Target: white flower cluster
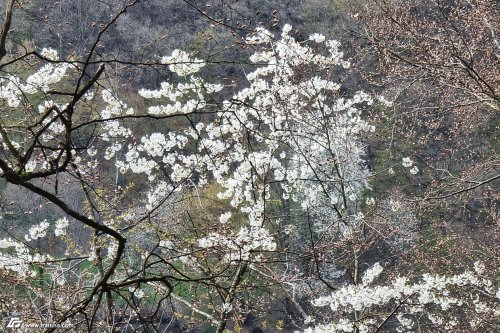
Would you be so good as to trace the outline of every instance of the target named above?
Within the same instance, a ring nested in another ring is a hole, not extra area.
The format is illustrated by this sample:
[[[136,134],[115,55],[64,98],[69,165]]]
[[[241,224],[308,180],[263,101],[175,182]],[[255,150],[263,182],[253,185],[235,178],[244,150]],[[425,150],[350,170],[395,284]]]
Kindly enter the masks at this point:
[[[65,135],[67,129],[62,119],[61,113],[67,106],[62,97],[60,103],[48,98],[46,94],[52,90],[56,84],[62,81],[69,69],[74,68],[74,64],[67,62],[50,62],[60,60],[56,50],[50,49],[44,49],[39,53],[49,62],[42,65],[34,72],[26,77],[12,76],[0,78],[0,100],[12,108],[23,107],[22,113],[33,109],[38,111],[40,115],[32,120],[43,131],[39,137],[33,129],[20,134],[24,137],[19,145],[10,138],[15,149],[29,145],[30,140],[36,140],[36,146],[46,147],[44,152],[42,148],[35,148],[24,165],[24,170],[30,172],[47,170],[55,167],[54,160],[59,162],[65,159],[67,153],[61,149],[61,137]],[[74,161],[79,162],[74,154]]]
[[[146,206],[147,210],[151,210],[163,202],[163,200],[169,196],[173,191],[173,186],[164,181],[159,181],[156,185],[148,194],[148,201]]]
[[[198,111],[203,110],[206,106],[205,95],[215,93],[221,91],[224,86],[219,84],[212,84],[203,82],[197,77],[192,76],[188,78],[189,82],[185,83],[182,82],[175,85],[165,82],[161,83],[161,89],[157,90],[149,90],[143,89],[138,92],[143,97],[149,99],[154,99],[165,98],[169,100],[169,104],[163,105],[155,105],[148,108],[148,112],[153,115],[189,114]],[[181,98],[188,99],[185,102],[181,103]]]
[[[55,221],[55,228],[54,232],[56,236],[59,236],[66,235],[66,229],[69,224],[68,218],[64,217]]]
[[[27,77],[25,81],[16,76],[11,76],[7,78],[0,78],[0,99],[5,100],[10,107],[19,107],[26,95],[32,95],[40,92],[47,93],[53,85],[61,81],[65,75],[67,71],[72,65],[68,63],[48,63],[39,68],[36,72]],[[41,53],[42,55],[51,60],[58,60],[58,56],[56,51],[52,49],[43,49]]]
[[[46,232],[50,224],[45,220],[39,224],[34,226],[29,229],[29,235],[25,235],[25,239],[28,241],[35,240],[39,238],[42,238],[46,236]]]
[[[202,60],[190,57],[187,53],[181,50],[176,49],[172,52],[171,56],[162,57],[161,62],[164,64],[170,64],[169,67],[170,70],[180,76],[185,76],[190,75],[199,71],[205,64]]]
[[[51,86],[61,81],[69,68],[72,66],[66,63],[56,64],[49,63],[43,66],[36,72],[28,77],[26,81],[26,85],[23,86],[23,91],[26,93],[33,94],[39,91],[46,93],[49,91]]]
[[[42,56],[50,60],[54,61],[59,60],[59,56],[57,50],[49,48],[43,48],[40,53]]]
[[[475,263],[475,272],[466,271],[460,274],[450,276],[423,274],[421,282],[411,283],[404,277],[396,277],[391,285],[374,285],[373,281],[382,271],[382,266],[377,263],[364,273],[361,285],[349,284],[339,289],[328,296],[318,298],[312,304],[319,307],[328,306],[335,313],[343,313],[338,322],[344,323],[340,326],[334,324],[320,325],[314,328],[310,328],[304,332],[313,333],[323,332],[328,328],[332,332],[355,332],[355,327],[361,328],[360,323],[367,329],[359,332],[370,332],[380,323],[376,321],[363,321],[355,323],[347,319],[350,313],[362,311],[366,312],[373,308],[379,309],[390,304],[401,307],[399,312],[407,315],[397,315],[400,325],[407,331],[412,328],[414,322],[411,318],[425,316],[435,324],[445,324],[450,325],[455,322],[455,318],[447,318],[447,312],[452,306],[461,308],[464,304],[471,303],[476,307],[476,313],[486,314],[494,317],[500,315],[499,309],[479,300],[483,295],[490,301],[496,290],[493,283],[489,280],[481,276],[483,263]],[[434,311],[430,312],[426,306],[432,304]],[[500,301],[497,297],[496,304]]]
[[[292,28],[286,24],[279,40],[264,28],[259,28],[245,40],[258,51],[249,58],[259,66],[246,75],[250,85],[238,91],[230,98],[214,105],[207,102],[207,95],[221,91],[224,85],[207,83],[194,75],[205,64],[178,49],[169,57],[163,57],[162,62],[170,64],[169,68],[181,76],[181,81],[175,84],[163,82],[158,90],[140,90],[138,94],[154,103],[147,110],[154,116],[210,112],[209,122],[196,124],[164,133],[152,133],[130,143],[122,160],[116,162],[121,171],[146,175],[153,184],[146,201],[146,209],[153,209],[174,191],[181,191],[184,183],[201,187],[209,180],[215,180],[223,189],[218,196],[246,215],[248,225],[229,234],[211,234],[201,238],[198,245],[205,247],[224,245],[229,259],[238,251],[244,259],[258,249],[271,250],[275,245],[265,225],[265,202],[271,198],[271,181],[281,187],[283,198],[301,203],[304,209],[316,212],[317,223],[328,223],[339,218],[337,211],[342,211],[349,230],[362,222],[362,216],[350,208],[368,186],[369,174],[363,157],[364,149],[360,139],[364,132],[375,130],[361,116],[361,107],[372,104],[372,98],[364,92],[358,92],[351,98],[331,99],[341,86],[331,80],[329,74],[334,66],[350,66],[342,58],[338,42],[329,40],[318,34],[312,35],[306,43],[299,42],[289,35]],[[130,132],[114,121],[107,121],[103,127],[105,131],[101,138],[110,142],[106,151],[106,159],[125,147],[124,141]],[[123,113],[123,104],[108,96],[102,96],[110,106],[105,110],[109,115]],[[228,212],[219,217],[222,224],[228,225],[231,217]],[[165,171],[169,178],[167,183],[163,178]],[[313,66],[315,71],[304,70]],[[326,51],[317,52],[318,47]]]
[[[134,109],[127,106],[127,104],[120,100],[116,97],[108,90],[103,90],[102,94],[102,98],[106,105],[105,109],[101,111],[101,118],[106,119],[111,118],[115,116],[126,115],[134,115]]]
[[[270,251],[274,251],[276,248],[276,244],[273,237],[269,235],[268,229],[257,227],[246,228],[248,227],[242,227],[235,238],[231,234],[229,237],[216,233],[211,233],[206,237],[199,239],[198,243],[201,248],[212,248],[216,247],[221,248],[228,252],[225,258],[228,261],[234,261],[249,260],[252,252],[257,250]],[[258,256],[252,259],[258,262],[259,258]]]
[[[131,293],[138,299],[142,299],[145,295],[145,292],[139,288],[137,288],[132,286],[128,288]]]
[[[370,328],[364,323],[358,324],[355,325],[353,322],[346,318],[342,318],[334,323],[323,324],[312,327],[306,328],[302,333],[338,333],[343,332],[348,333],[353,332],[366,333],[371,332]]]
[[[407,168],[412,166],[413,165],[413,161],[408,157],[404,157],[402,160],[402,163],[403,167]]]
[[[252,45],[266,44],[271,42],[271,41],[274,37],[274,35],[266,29],[262,27],[257,27],[253,33],[246,38],[246,43]]]
[[[325,40],[325,36],[321,34],[315,33],[309,36],[309,40],[313,41],[317,43],[323,43]]]
[[[24,278],[28,276],[36,275],[36,272],[30,270],[30,264],[35,263],[42,263],[52,259],[51,256],[38,254],[31,255],[27,246],[22,243],[16,241],[9,238],[0,240],[0,250],[4,250],[12,248],[14,249],[14,254],[12,251],[0,252],[0,269],[6,269],[17,273],[20,277]]]
[[[43,140],[48,141],[55,139],[60,136],[66,132],[66,127],[62,121],[58,112],[59,111],[54,110],[49,113],[51,107],[54,107],[58,110],[62,110],[66,106],[58,104],[53,101],[49,100],[50,101],[45,101],[44,105],[39,105],[38,109],[41,114],[44,114],[44,120],[42,121],[42,125],[47,126],[47,129],[42,135]]]
[[[105,158],[109,160],[114,157],[116,153],[122,149],[122,144],[119,140],[127,139],[132,137],[132,133],[131,130],[121,124],[119,120],[113,118],[118,116],[127,115],[133,115],[134,111],[133,108],[129,108],[126,103],[123,102],[106,89],[102,93],[102,100],[106,103],[106,107],[101,112],[101,118],[110,120],[100,123],[103,131],[100,137],[103,141],[112,142],[112,143],[105,151]]]
[[[379,264],[381,263],[377,263],[373,265],[371,265],[373,266],[366,270],[362,277],[362,283],[365,285],[371,284],[382,272],[384,268]]]
[[[222,214],[221,215],[219,219],[219,221],[223,224],[227,223],[229,219],[230,219],[232,215],[231,212],[227,212]]]
[[[412,165],[415,163],[408,157],[404,157],[402,160],[402,163],[403,167],[408,168],[413,167],[410,169],[410,173],[414,175],[418,173],[418,168],[416,165]]]

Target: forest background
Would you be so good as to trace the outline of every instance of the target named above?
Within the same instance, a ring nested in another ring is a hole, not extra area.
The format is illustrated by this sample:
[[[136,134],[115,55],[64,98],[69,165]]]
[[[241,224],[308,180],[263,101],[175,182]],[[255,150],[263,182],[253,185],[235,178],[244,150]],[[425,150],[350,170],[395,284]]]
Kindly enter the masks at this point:
[[[326,0],[294,1],[145,1],[4,0],[0,40],[0,174],[0,307],[6,329],[11,317],[22,318],[23,325],[41,323],[72,324],[69,328],[48,328],[41,331],[110,332],[399,332],[485,332],[499,330],[498,244],[500,63],[500,13],[498,1],[476,0],[438,1],[339,1]]]

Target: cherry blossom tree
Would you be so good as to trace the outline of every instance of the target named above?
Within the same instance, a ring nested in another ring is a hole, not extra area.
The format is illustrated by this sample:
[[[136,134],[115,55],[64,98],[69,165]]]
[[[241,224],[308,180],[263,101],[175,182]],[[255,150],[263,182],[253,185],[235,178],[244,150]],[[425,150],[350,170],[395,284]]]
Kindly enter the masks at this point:
[[[477,262],[475,270],[448,275],[401,276],[392,283],[378,279],[383,267],[370,261],[366,254],[377,243],[374,217],[380,213],[375,207],[380,199],[369,196],[373,174],[367,166],[365,136],[377,130],[367,118],[365,110],[391,105],[385,98],[360,91],[345,97],[338,75],[349,68],[338,43],[316,32],[304,40],[295,39],[291,26],[286,23],[278,34],[259,26],[240,42],[251,51],[243,85],[236,86],[203,76],[203,68],[215,65],[179,49],[150,66],[172,73],[172,79],[138,91],[114,89],[111,66],[121,63],[102,59],[96,50],[107,31],[136,1],[127,2],[100,30],[85,59],[62,59],[56,50],[44,48],[9,56],[4,50],[15,2],[10,0],[0,39],[1,68],[0,95],[2,106],[0,165],[2,179],[45,200],[46,204],[59,209],[58,216],[38,222],[0,240],[0,271],[25,293],[24,302],[8,301],[8,310],[28,313],[43,322],[70,323],[77,331],[165,330],[174,325],[188,330],[186,317],[211,326],[219,333],[242,326],[246,317],[271,305],[283,294],[300,316],[295,326],[311,332],[366,332],[396,324],[404,330],[427,320],[450,328],[467,321],[482,328],[495,323],[499,293],[482,263]],[[416,176],[420,169],[406,156],[396,167]],[[40,244],[52,240],[62,243],[61,249]],[[64,191],[70,187],[80,194],[69,199]],[[450,307],[466,310],[447,314]],[[329,304],[331,311],[320,309]]]

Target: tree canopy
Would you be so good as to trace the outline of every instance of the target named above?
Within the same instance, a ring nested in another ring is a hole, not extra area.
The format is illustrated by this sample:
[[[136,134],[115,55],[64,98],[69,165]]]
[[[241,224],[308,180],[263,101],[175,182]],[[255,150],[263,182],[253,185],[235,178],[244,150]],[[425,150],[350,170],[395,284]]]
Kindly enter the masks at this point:
[[[498,4],[493,1],[368,1],[296,4],[235,2],[206,3],[186,1],[96,1],[92,10],[84,2],[60,0],[37,12],[43,2],[7,0],[0,38],[0,169],[1,185],[0,254],[0,307],[6,315],[5,329],[80,332],[411,332],[481,332],[498,330],[500,290],[498,284],[498,86],[500,54]],[[325,11],[319,16],[310,12],[312,4]],[[335,17],[339,24],[333,29],[327,19]],[[163,11],[172,21],[161,23]],[[311,31],[316,25],[329,31]],[[41,26],[34,32],[33,21]]]

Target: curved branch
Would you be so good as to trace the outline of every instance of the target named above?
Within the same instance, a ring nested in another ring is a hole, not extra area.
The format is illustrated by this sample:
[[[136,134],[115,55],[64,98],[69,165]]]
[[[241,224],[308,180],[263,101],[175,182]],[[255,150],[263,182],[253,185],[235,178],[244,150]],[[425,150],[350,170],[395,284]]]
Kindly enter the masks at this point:
[[[6,40],[8,32],[9,32],[12,18],[12,14],[13,10],[14,0],[10,0],[7,2],[6,11],[4,25],[3,24],[2,30],[0,34],[0,60],[5,56],[7,52],[6,49]]]

